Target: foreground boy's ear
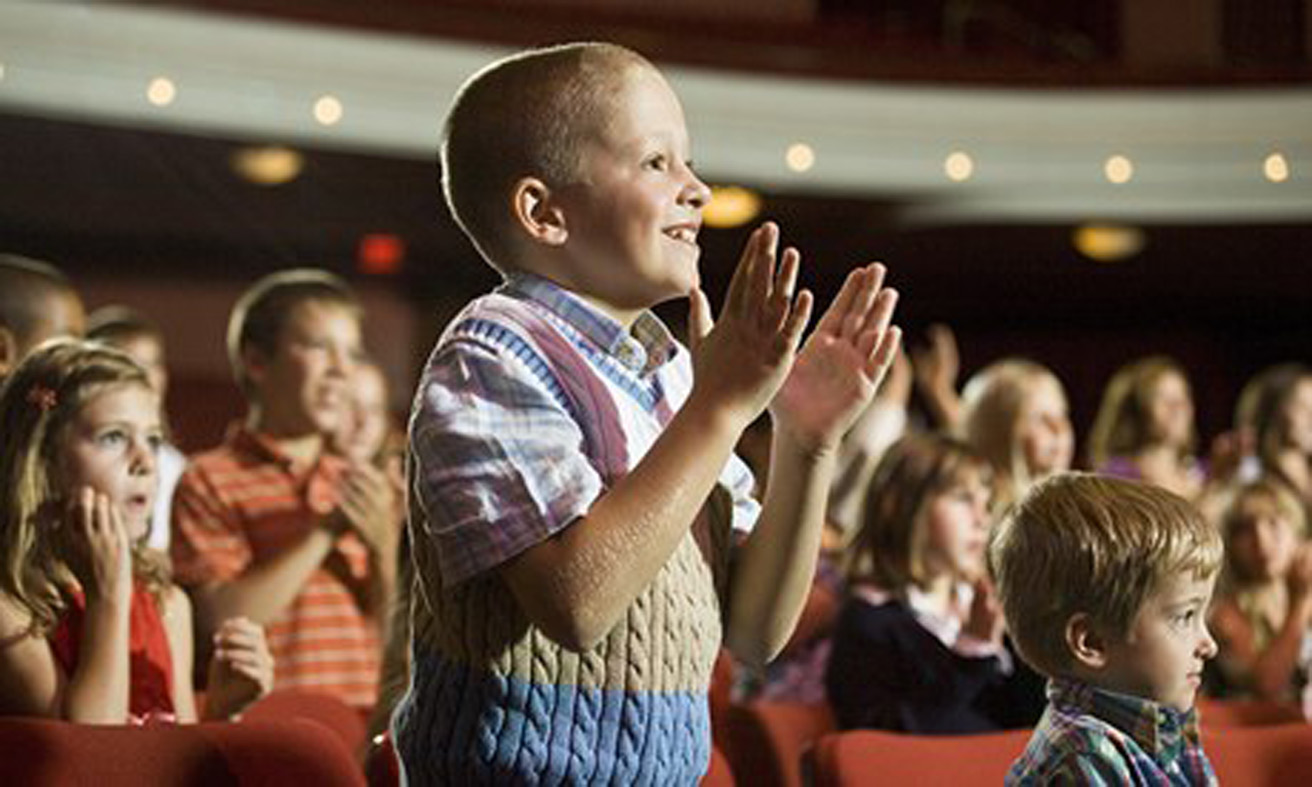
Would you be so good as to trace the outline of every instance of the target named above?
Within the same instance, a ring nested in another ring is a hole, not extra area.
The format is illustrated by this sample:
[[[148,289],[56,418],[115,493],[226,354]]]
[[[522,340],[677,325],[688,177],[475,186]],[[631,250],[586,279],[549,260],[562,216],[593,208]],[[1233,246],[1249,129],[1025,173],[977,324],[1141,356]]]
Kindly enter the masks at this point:
[[[542,180],[532,177],[524,177],[517,182],[512,193],[512,209],[516,222],[529,236],[532,240],[554,246],[564,243],[568,234],[563,213],[556,201],[550,188]]]
[[[18,363],[18,345],[17,338],[12,331],[4,327],[0,327],[0,378],[7,376]]]
[[[1073,658],[1078,664],[1091,669],[1101,669],[1107,663],[1107,643],[1105,637],[1100,633],[1091,617],[1086,613],[1077,613],[1068,620],[1065,631],[1065,639]]]

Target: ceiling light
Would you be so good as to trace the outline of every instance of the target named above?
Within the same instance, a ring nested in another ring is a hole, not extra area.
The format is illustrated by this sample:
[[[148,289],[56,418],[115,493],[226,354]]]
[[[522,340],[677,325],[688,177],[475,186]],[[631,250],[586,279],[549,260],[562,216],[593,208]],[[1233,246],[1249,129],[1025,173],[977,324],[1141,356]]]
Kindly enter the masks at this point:
[[[815,153],[812,147],[801,142],[790,145],[786,152],[785,160],[789,169],[798,173],[806,172],[814,166],[815,160]]]
[[[1104,172],[1108,181],[1116,185],[1124,184],[1130,181],[1134,174],[1134,168],[1130,159],[1122,155],[1113,155],[1107,159],[1104,165]]]
[[[231,154],[231,166],[243,179],[258,185],[271,186],[284,184],[296,178],[304,167],[304,158],[298,151],[281,146],[240,147]]]
[[[960,151],[954,151],[947,156],[944,162],[944,171],[948,178],[955,182],[963,182],[969,179],[973,175],[974,164],[972,159],[967,153]]]
[[[1095,261],[1108,263],[1123,261],[1141,252],[1146,242],[1144,231],[1137,227],[1113,224],[1085,224],[1074,229],[1072,240],[1074,246],[1085,257]]]
[[[754,219],[760,212],[762,201],[760,196],[754,191],[737,186],[713,187],[711,200],[706,206],[703,212],[703,219],[706,225],[715,228],[730,228],[740,226]]]
[[[313,113],[316,121],[325,126],[331,126],[337,124],[342,118],[344,109],[341,101],[331,94],[327,94],[318,98],[313,106]]]
[[[1263,165],[1264,176],[1272,183],[1280,183],[1284,182],[1288,179],[1290,174],[1287,160],[1283,154],[1276,152],[1267,156]]]
[[[147,88],[146,95],[149,102],[153,105],[159,107],[167,106],[175,100],[177,92],[174,82],[166,77],[161,76],[152,79]]]

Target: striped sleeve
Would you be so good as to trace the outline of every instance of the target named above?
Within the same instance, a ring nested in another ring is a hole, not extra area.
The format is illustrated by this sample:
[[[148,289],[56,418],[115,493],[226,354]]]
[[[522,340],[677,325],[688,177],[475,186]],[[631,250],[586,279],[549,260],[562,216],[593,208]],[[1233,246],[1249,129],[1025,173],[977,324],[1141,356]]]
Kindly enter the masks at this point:
[[[201,466],[191,465],[181,478],[174,493],[170,551],[175,581],[184,586],[193,586],[207,583],[228,581],[239,575],[252,562],[252,549],[231,507],[224,504]]]

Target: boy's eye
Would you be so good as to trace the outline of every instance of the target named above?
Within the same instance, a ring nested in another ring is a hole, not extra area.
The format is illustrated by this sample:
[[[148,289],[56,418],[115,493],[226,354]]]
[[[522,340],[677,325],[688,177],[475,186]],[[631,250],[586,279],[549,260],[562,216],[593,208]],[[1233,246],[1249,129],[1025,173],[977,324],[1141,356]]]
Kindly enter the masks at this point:
[[[665,171],[668,167],[668,158],[663,154],[656,154],[649,157],[646,162],[647,168],[659,171]]]

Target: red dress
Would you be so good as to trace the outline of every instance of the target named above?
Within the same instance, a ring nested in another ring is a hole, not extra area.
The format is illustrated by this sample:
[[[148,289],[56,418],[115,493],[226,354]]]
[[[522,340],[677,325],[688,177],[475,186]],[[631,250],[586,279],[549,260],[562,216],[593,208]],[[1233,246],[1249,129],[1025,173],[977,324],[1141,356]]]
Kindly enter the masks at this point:
[[[172,697],[172,660],[166,631],[154,596],[142,586],[135,585],[132,593],[130,611],[130,667],[129,712],[131,724],[143,724],[153,721],[175,721],[175,710]],[[84,595],[78,590],[70,594],[69,607],[48,638],[55,657],[67,675],[75,674],[78,665],[86,607]]]

